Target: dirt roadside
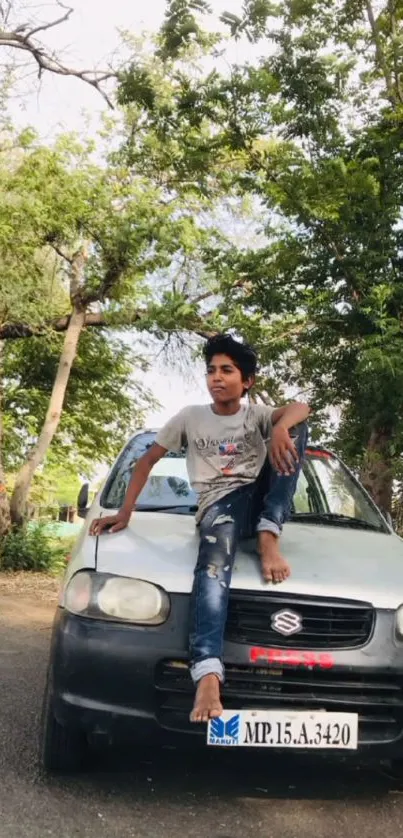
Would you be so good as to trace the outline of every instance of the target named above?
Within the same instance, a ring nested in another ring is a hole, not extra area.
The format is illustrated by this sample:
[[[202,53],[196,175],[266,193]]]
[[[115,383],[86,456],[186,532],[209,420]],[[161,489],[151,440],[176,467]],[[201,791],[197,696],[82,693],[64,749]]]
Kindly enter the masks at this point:
[[[0,620],[26,626],[30,624],[34,625],[41,624],[51,625],[57,602],[61,582],[61,578],[49,574],[25,572],[9,573],[2,572],[0,576]]]

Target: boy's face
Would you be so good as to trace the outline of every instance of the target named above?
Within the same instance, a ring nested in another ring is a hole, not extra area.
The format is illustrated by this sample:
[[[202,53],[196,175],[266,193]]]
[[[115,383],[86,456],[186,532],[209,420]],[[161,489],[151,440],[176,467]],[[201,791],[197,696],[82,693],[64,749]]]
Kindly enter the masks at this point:
[[[218,354],[213,356],[210,363],[207,367],[207,386],[214,403],[225,404],[229,402],[238,401],[242,398],[243,392],[245,388],[249,388],[253,383],[253,378],[243,381],[241,372],[234,362],[229,356],[222,354]]]

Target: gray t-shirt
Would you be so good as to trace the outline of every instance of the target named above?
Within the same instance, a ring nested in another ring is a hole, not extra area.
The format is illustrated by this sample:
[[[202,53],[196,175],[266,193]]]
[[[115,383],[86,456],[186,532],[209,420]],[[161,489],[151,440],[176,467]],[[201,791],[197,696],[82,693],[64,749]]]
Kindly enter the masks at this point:
[[[187,465],[190,483],[199,497],[199,507],[196,520],[200,521],[205,511],[210,505],[236,489],[255,481],[265,461],[267,454],[267,444],[271,431],[271,419],[274,408],[264,405],[242,405],[237,413],[229,416],[218,415],[213,412],[212,405],[187,406],[171,419],[157,434],[156,443],[170,451],[178,452],[186,447]]]

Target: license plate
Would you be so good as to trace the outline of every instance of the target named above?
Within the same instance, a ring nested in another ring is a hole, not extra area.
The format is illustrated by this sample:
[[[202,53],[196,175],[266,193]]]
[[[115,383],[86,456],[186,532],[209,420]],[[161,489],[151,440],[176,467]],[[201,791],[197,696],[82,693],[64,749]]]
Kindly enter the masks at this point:
[[[208,724],[207,737],[207,745],[218,746],[323,749],[357,749],[358,731],[358,715],[350,713],[267,711],[225,710],[220,718],[210,720]]]

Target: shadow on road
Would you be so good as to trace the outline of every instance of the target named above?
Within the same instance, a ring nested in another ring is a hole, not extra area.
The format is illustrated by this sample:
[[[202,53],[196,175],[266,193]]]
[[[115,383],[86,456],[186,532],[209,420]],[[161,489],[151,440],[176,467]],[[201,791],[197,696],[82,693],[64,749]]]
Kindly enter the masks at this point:
[[[98,755],[90,770],[80,776],[81,792],[88,788],[110,788],[111,784],[118,786],[121,794],[156,795],[161,799],[171,799],[178,795],[203,799],[207,795],[228,800],[245,796],[249,798],[330,801],[341,800],[364,800],[389,794],[393,788],[399,794],[399,784],[389,779],[378,765],[361,765],[351,760],[347,762],[302,756],[283,756],[237,751],[213,753],[200,750],[196,752],[186,749],[153,749],[148,753],[136,754],[135,744],[131,750],[110,749]],[[63,777],[63,784],[76,783],[77,777]],[[45,778],[45,782],[58,784],[59,778]]]
[[[135,755],[114,751],[104,756],[91,773],[79,777],[42,779],[48,794],[70,798],[72,805],[89,806],[96,798],[100,811],[119,814],[122,810],[147,820],[143,826],[145,835],[194,838],[206,833],[209,838],[249,838],[249,833],[256,838],[337,838],[344,832],[351,838],[378,835],[386,818],[388,831],[400,822],[400,790],[394,792],[388,780],[376,770],[351,765],[332,765],[295,758],[270,759],[259,755],[193,753],[178,751],[149,753],[147,759],[138,760]]]

